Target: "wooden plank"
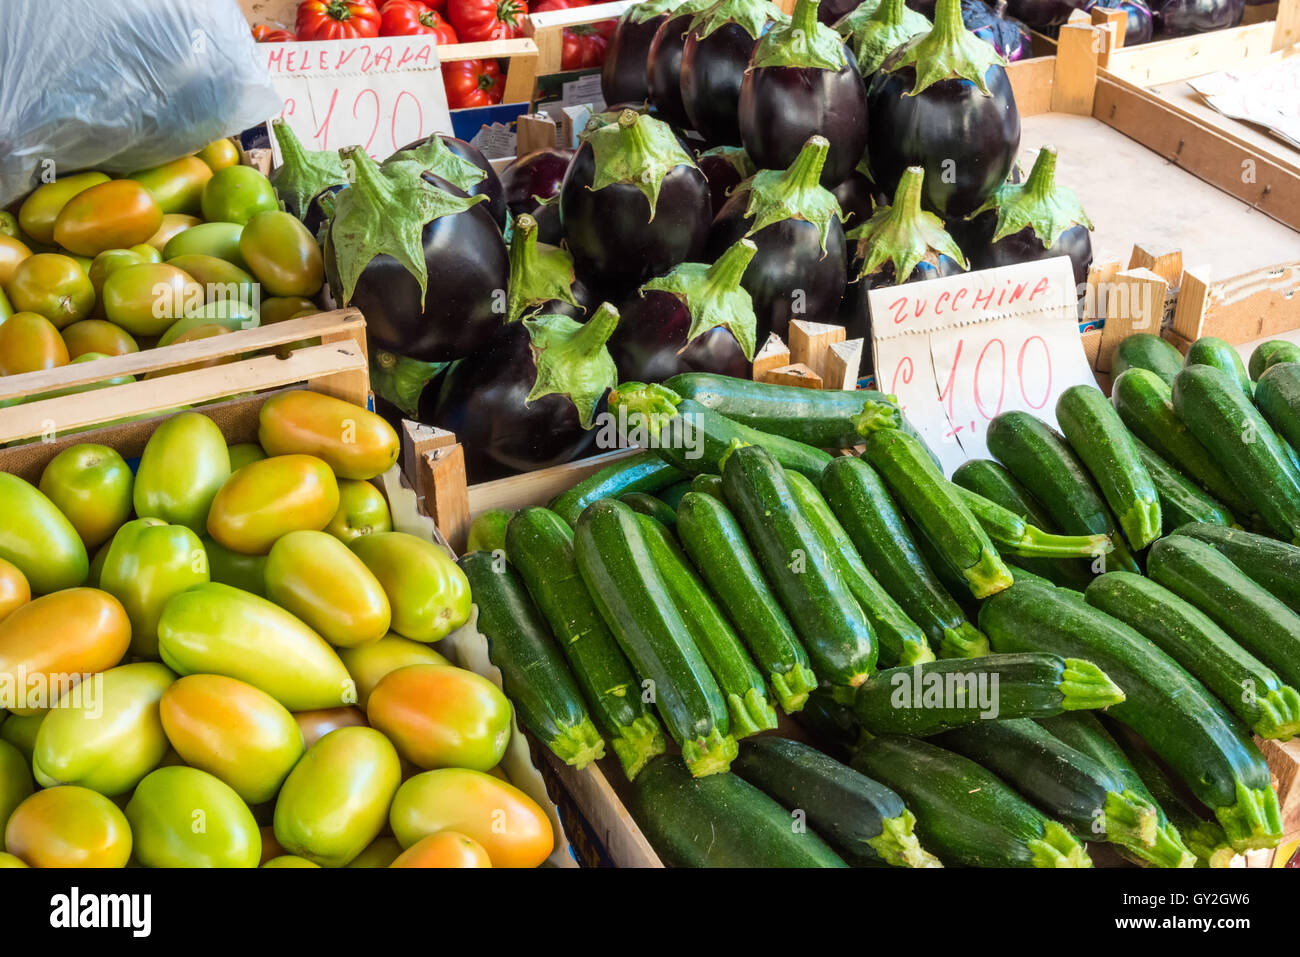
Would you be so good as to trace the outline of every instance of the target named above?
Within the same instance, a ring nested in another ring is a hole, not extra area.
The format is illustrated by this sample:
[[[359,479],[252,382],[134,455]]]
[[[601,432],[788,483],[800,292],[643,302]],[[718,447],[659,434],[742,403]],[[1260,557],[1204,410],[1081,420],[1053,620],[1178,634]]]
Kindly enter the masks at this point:
[[[518,157],[542,149],[553,148],[557,141],[557,123],[546,114],[523,114],[516,120],[516,148]]]
[[[1127,268],[1146,268],[1165,279],[1171,290],[1179,287],[1183,270],[1182,250],[1156,248],[1139,243],[1134,245]]]
[[[1300,42],[1300,0],[1280,0],[1277,6],[1275,32],[1272,45],[1272,50],[1285,50]]]
[[[807,388],[819,389],[823,388],[823,381],[820,375],[806,365],[799,363],[792,364],[768,371],[762,381],[782,385],[788,385]]]
[[[1098,57],[1103,38],[1101,31],[1090,24],[1067,24],[1062,26],[1058,35],[1056,65],[1052,91],[1051,108],[1053,112],[1092,115],[1097,73]]]
[[[768,339],[755,356],[752,365],[752,381],[763,381],[769,371],[789,364],[791,360],[791,354],[784,341],[775,333],[770,333]]]
[[[1260,748],[1268,764],[1271,776],[1279,798],[1283,833],[1292,838],[1300,835],[1300,739],[1292,739],[1286,742],[1256,738],[1256,743]]]
[[[846,327],[824,323],[798,319],[789,321],[788,331],[790,359],[792,363],[805,365],[819,375],[825,378],[824,364],[827,351],[831,344],[846,341]]]
[[[829,344],[822,370],[823,388],[851,390],[855,388],[860,371],[862,354],[864,350],[865,340],[860,338]]]
[[[1247,60],[1273,51],[1275,24],[1259,23],[1115,50],[1109,57],[1105,70],[1112,75],[1146,87],[1176,79],[1185,79],[1239,66]]]
[[[614,450],[561,465],[470,486],[468,490],[469,516],[471,520],[482,512],[492,508],[518,508],[527,505],[545,505],[554,497],[590,475],[611,464],[642,450],[634,448]]]
[[[1107,373],[1111,371],[1114,353],[1120,341],[1136,332],[1160,333],[1168,284],[1162,277],[1146,268],[1135,268],[1119,272],[1108,286],[1106,313],[1096,364],[1098,372]]]
[[[1050,112],[1052,108],[1052,93],[1056,67],[1055,56],[1043,56],[1009,63],[1006,69],[1019,114],[1023,117]]]
[[[1090,266],[1084,294],[1084,306],[1083,321],[1090,322],[1105,319],[1106,287],[1123,266],[1117,261],[1102,261],[1094,260]],[[1092,361],[1095,356],[1090,359],[1090,364],[1095,365]]]
[[[538,49],[537,74],[545,76],[562,71],[563,28],[617,18],[634,4],[635,0],[616,0],[618,1],[528,14],[524,26],[525,34],[533,39]]]
[[[417,497],[433,519],[439,531],[454,551],[459,553],[464,550],[470,525],[469,506],[463,445],[458,443],[425,452],[417,458],[416,479]]]
[[[402,448],[401,459],[409,480],[418,499],[427,499],[428,491],[424,484],[427,474],[424,469],[416,467],[426,453],[456,444],[455,434],[441,428],[404,419],[400,436]]]
[[[1090,11],[1090,23],[1101,30],[1100,45],[1098,52],[1098,67],[1104,67],[1108,62],[1111,54],[1124,46],[1127,23],[1127,12],[1120,8],[1109,8],[1097,6]]]
[[[1220,337],[1235,345],[1300,329],[1300,261],[1261,268],[1229,279],[1211,281],[1209,269],[1201,268],[1185,270],[1172,325],[1174,333],[1189,341],[1208,335]]]
[[[576,805],[616,866],[623,868],[663,868],[663,863],[642,833],[600,766],[592,763],[581,772],[566,764],[545,749],[545,757],[555,775]]]

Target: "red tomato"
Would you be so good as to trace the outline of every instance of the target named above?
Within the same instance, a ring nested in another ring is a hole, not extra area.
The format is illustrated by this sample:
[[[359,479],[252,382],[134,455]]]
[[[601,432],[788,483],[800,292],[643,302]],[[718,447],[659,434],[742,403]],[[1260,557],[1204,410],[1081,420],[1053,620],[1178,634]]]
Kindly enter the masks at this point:
[[[491,105],[501,103],[504,91],[504,80],[496,59],[451,61],[442,66],[449,107],[453,109]]]
[[[439,14],[416,0],[388,0],[381,8],[380,36],[433,35],[437,44],[455,44],[457,40],[456,32]]]
[[[600,30],[601,24],[580,24],[563,30],[561,70],[572,70],[600,66],[605,58],[608,36]]]
[[[583,7],[591,4],[592,0],[537,0],[529,5],[531,12],[538,13]]]
[[[372,0],[303,0],[298,6],[296,20],[297,39],[303,41],[365,38],[379,36],[380,15]]]
[[[252,28],[252,35],[255,42],[291,42],[296,39],[293,33],[287,30],[275,29],[267,24],[260,24]]]
[[[528,10],[528,4],[523,0],[455,0],[447,9],[448,17],[461,42],[473,42],[516,38],[523,35],[523,26]]]

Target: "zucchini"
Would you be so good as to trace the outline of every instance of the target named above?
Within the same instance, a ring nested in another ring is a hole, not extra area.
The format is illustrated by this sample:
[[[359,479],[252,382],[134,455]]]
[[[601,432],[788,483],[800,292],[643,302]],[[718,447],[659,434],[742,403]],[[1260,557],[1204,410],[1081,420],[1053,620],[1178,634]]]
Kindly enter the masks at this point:
[[[1295,688],[1300,682],[1300,616],[1250,578],[1229,559],[1209,544],[1188,536],[1176,535],[1162,540],[1153,547],[1148,559],[1148,573],[1151,578],[1204,612],[1240,645],[1270,665],[1285,682]]]
[[[1055,532],[1056,528],[1046,510],[1020,482],[1003,466],[991,459],[971,459],[959,466],[951,477],[955,484],[981,495],[1047,532]],[[1082,590],[1094,576],[1087,562],[1071,559],[1028,558],[1008,553],[1005,557],[1009,564],[1047,579],[1058,585]]]
[[[501,672],[504,692],[514,705],[521,723],[567,764],[580,768],[604,756],[604,741],[595,726],[549,630],[516,571],[508,563],[491,553],[479,551],[462,556],[457,563],[467,578],[478,610],[478,627],[487,639],[490,660]]]
[[[1134,439],[1138,453],[1154,482],[1160,499],[1163,532],[1168,533],[1178,526],[1192,522],[1229,526],[1235,524],[1235,518],[1226,507],[1195,485],[1141,442]]]
[[[1184,367],[1199,365],[1214,367],[1221,371],[1238,386],[1243,394],[1248,397],[1253,394],[1254,384],[1237,350],[1229,343],[1219,337],[1202,337],[1191,344],[1185,358]]]
[[[721,476],[716,474],[701,474],[695,476],[691,482],[691,491],[712,495],[720,501],[724,499]]]
[[[978,867],[1092,867],[1085,849],[1058,821],[1050,820],[989,771],[969,759],[919,739],[890,735],[865,740],[854,755],[852,767],[897,792],[916,818],[915,830],[921,843],[947,865]]]
[[[1218,464],[1207,448],[1197,439],[1174,411],[1170,385],[1145,369],[1134,369],[1113,380],[1112,401],[1121,420],[1134,436],[1172,466],[1234,512],[1247,516],[1254,510],[1250,502]]]
[[[666,462],[687,474],[720,473],[723,458],[735,443],[762,446],[783,466],[816,478],[831,458],[828,453],[798,441],[762,432],[732,420],[692,399],[683,399],[664,385],[627,382],[619,385],[608,394],[609,413],[627,424],[627,435],[655,452]]]
[[[574,554],[572,529],[551,510],[532,506],[517,512],[506,527],[505,552],[552,631],[588,704],[596,724],[610,744],[628,778],[632,780],[652,757],[665,751],[663,730],[642,699],[636,673],[598,612],[579,575]]]
[[[666,504],[675,512],[685,494],[692,490],[692,480],[686,479],[656,493],[656,497]]]
[[[636,491],[653,493],[688,478],[686,474],[669,465],[653,452],[646,451],[633,454],[599,470],[558,495],[548,506],[568,524],[576,529],[576,522],[585,508],[597,500]]]
[[[619,496],[619,500],[626,504],[638,513],[655,519],[670,529],[674,528],[676,524],[676,512],[664,502],[652,494],[641,492],[632,492]]]
[[[1209,524],[1189,523],[1176,529],[1173,534],[1195,538],[1212,546],[1231,561],[1237,568],[1296,612],[1300,614],[1300,548],[1269,537],[1238,529]]]
[[[1253,509],[1279,537],[1287,541],[1300,542],[1300,485],[1286,449],[1251,402],[1225,373],[1210,365],[1190,365],[1176,377],[1172,392],[1175,411],[1209,450],[1223,470],[1252,503]]]
[[[828,754],[847,759],[862,739],[862,731],[860,723],[849,705],[837,701],[832,689],[825,687],[811,693],[805,706],[796,716],[796,720],[818,746]]]
[[[1095,665],[1088,661],[1038,652],[992,654],[975,659],[946,659],[913,666],[884,669],[871,676],[855,693],[853,708],[864,728],[872,734],[932,735],[954,728],[998,719],[1047,717],[1071,710],[1104,708],[1124,701],[1124,693]]]
[[[636,512],[618,501],[606,498],[587,507],[579,518],[574,537],[575,557],[582,580],[604,621],[645,684],[672,737],[678,742],[692,774],[699,776],[726,771],[737,752],[736,740],[731,736],[726,701],[678,610],[655,563]]]
[[[1176,347],[1159,336],[1147,333],[1137,333],[1124,338],[1118,345],[1112,363],[1111,373],[1114,380],[1130,369],[1136,368],[1150,371],[1168,384],[1172,384],[1173,379],[1183,366],[1183,357]]]
[[[729,456],[722,473],[725,498],[755,551],[766,578],[780,600],[805,647],[819,678],[841,688],[856,688],[875,666],[878,648],[874,629],[845,582],[837,564],[825,553],[809,520],[794,505],[794,492],[785,472],[768,452],[758,447],[741,447]]]
[[[513,514],[511,510],[497,508],[486,510],[475,517],[470,526],[465,549],[466,553],[477,551],[494,552],[505,548],[504,542],[507,525]]]
[[[1251,379],[1257,383],[1265,372],[1274,365],[1285,363],[1300,363],[1300,346],[1287,340],[1269,340],[1260,344],[1253,350],[1249,361],[1248,370]]]
[[[1087,384],[1068,387],[1060,396],[1056,406],[1057,418],[1066,439],[1093,477],[1131,547],[1140,551],[1161,535],[1162,523],[1159,495],[1152,479],[1141,459],[1130,435],[1111,404],[1099,389]]]
[[[723,608],[767,678],[783,710],[788,714],[798,711],[818,684],[807,655],[782,607],[767,584],[737,521],[720,500],[704,493],[687,492],[678,507],[677,533],[687,554]]]
[[[1084,657],[1093,662],[1122,688],[1127,698],[1108,712],[1141,735],[1215,812],[1235,848],[1274,847],[1282,835],[1277,797],[1271,786],[1267,764],[1242,725],[1201,684],[1170,657],[1129,626],[1097,610],[1076,593],[1026,580],[983,603],[978,620],[996,651],[1040,651]]]
[[[632,806],[637,823],[664,863],[672,867],[786,868],[847,867],[843,860],[812,830],[792,826],[792,816],[774,800],[735,774],[720,774],[702,778],[692,777],[679,758],[664,756],[653,761],[632,785]]]
[[[1260,378],[1255,389],[1254,401],[1262,414],[1279,436],[1293,449],[1300,444],[1300,364],[1289,362],[1271,366]]]
[[[703,656],[727,703],[731,734],[737,739],[777,727],[777,715],[767,700],[763,677],[736,635],[681,553],[663,525],[646,516],[641,516],[643,535],[655,564],[682,619],[686,624],[696,647]]]
[[[968,582],[962,572],[948,555],[944,553],[917,523],[907,518],[907,527],[911,536],[916,543],[923,559],[933,571],[942,585],[962,607],[968,619],[974,620],[978,613],[979,602],[971,596]],[[967,657],[958,653],[952,657]],[[987,653],[987,647],[982,653]]]
[[[1114,572],[1097,577],[1084,594],[1089,604],[1134,628],[1195,676],[1260,737],[1287,739],[1300,731],[1300,693],[1282,682],[1271,668],[1239,645],[1203,612],[1151,579],[1125,572]]]
[[[885,665],[912,664],[934,660],[934,655],[924,633],[906,614],[869,571],[851,540],[814,484],[802,474],[787,471],[787,478],[795,496],[795,503],[812,525],[828,555],[836,562],[850,591],[872,624],[879,644],[878,662]]]
[[[1099,840],[1146,850],[1154,846],[1157,836],[1158,810],[1148,799],[1130,790],[1122,779],[1101,763],[1056,738],[1036,722],[1025,717],[982,722],[943,733],[935,742],[980,764],[1016,789],[1022,796],[1087,840]]]
[[[915,819],[899,795],[887,787],[801,742],[767,735],[744,744],[732,770],[791,811],[800,810],[806,814],[808,823],[849,863],[881,862],[898,867],[940,867],[940,861],[921,847],[914,833]]]
[[[940,470],[929,458],[919,443],[901,431],[887,428],[873,431],[866,441],[865,457],[878,472],[908,515],[962,574],[974,598],[984,598],[1011,586],[1011,576],[986,533]]]
[[[1047,557],[1060,558],[1099,557],[1110,552],[1114,546],[1107,535],[1087,535],[1065,536],[1047,532],[1025,521],[1021,515],[957,484],[952,484],[958,495],[988,534],[1001,554],[1013,554],[1025,557]]]
[[[1140,571],[1120,536],[1106,504],[1088,471],[1062,436],[1049,426],[1026,412],[1014,410],[999,414],[989,424],[985,440],[990,453],[1042,504],[1057,527],[1065,534],[1106,534],[1112,538],[1115,549],[1104,558],[1104,569]]]
[[[834,459],[822,474],[820,491],[874,578],[895,598],[906,615],[924,631],[933,649],[945,657],[974,657],[988,652],[987,641],[970,622],[921,555],[903,517],[878,474],[864,460],[850,455]]]

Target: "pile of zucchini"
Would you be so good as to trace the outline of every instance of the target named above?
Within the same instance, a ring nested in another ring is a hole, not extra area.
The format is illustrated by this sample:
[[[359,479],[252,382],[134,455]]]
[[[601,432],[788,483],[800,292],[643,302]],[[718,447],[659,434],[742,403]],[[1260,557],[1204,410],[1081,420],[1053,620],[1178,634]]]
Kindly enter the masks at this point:
[[[1224,866],[1241,850],[1275,846],[1282,836],[1278,801],[1253,735],[1286,740],[1300,729],[1300,472],[1290,442],[1300,441],[1300,349],[1267,343],[1250,362],[1256,385],[1228,345],[1202,339],[1184,359],[1157,336],[1135,336],[1120,344],[1113,400],[1089,386],[1065,390],[1055,411],[1061,431],[1023,412],[1004,412],[989,425],[990,460],[967,461],[949,480],[889,396],[803,389],[686,373],[662,384],[624,383],[609,394],[609,410],[648,446],[539,506],[485,521],[472,537],[482,550],[463,556],[485,635],[522,724],[564,761],[580,767],[612,750],[628,780],[636,820],[667,863],[685,866],[1091,866],[1086,844],[1106,841],[1132,862],[1157,867]]]

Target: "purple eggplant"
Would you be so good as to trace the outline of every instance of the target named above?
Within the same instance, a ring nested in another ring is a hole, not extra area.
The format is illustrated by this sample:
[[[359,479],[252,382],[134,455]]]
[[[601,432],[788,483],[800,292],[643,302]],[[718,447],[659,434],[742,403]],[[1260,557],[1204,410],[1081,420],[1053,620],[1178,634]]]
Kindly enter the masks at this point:
[[[1110,9],[1123,9],[1126,13],[1124,47],[1130,47],[1152,40],[1154,29],[1153,14],[1144,0],[1085,0],[1084,10],[1089,11],[1095,7]]]
[[[1064,0],[1008,0],[1008,10],[1013,17],[1035,30],[1045,30],[1065,23],[1073,11],[1081,7],[1082,1]]]
[[[533,213],[541,203],[558,195],[566,171],[574,155],[575,150],[555,147],[536,150],[519,157],[508,165],[499,175],[507,208],[515,217],[528,213]]]
[[[696,12],[704,6],[695,0],[687,0],[674,10],[673,15],[659,26],[651,43],[645,63],[645,77],[649,100],[657,117],[677,129],[686,129],[689,124],[681,93],[681,63],[686,35]]]
[[[678,263],[698,260],[708,236],[711,208],[708,182],[665,122],[626,109],[615,121],[590,132],[570,166],[560,193],[560,210],[566,243],[573,256],[578,277],[601,296],[616,302],[649,279],[665,273]]]
[[[1010,63],[1032,56],[1032,41],[1028,28],[1018,20],[1006,17],[1007,0],[997,0],[996,6],[991,6],[980,0],[962,0],[963,21],[967,29],[988,42]]]
[[[321,190],[310,199],[302,218],[303,224],[313,236],[317,237],[318,241],[323,241],[323,227],[327,226],[329,220],[332,216],[335,202],[335,194],[345,188],[345,184],[329,186]]]
[[[549,467],[570,461],[593,448],[598,432],[591,427],[606,392],[617,384],[616,368],[605,344],[619,321],[617,310],[605,303],[585,325],[561,315],[543,315],[506,326],[491,346],[452,365],[420,398],[420,420],[471,438],[464,445],[468,481],[481,482],[509,474]]]
[[[741,147],[723,146],[711,149],[699,155],[697,162],[698,167],[705,176],[710,188],[712,213],[715,217],[726,202],[729,195],[742,182],[758,172],[752,161]]]
[[[348,148],[342,154],[353,163],[354,183],[337,194],[325,244],[325,267],[335,301],[358,307],[366,317],[368,337],[376,347],[430,362],[449,361],[470,354],[490,341],[501,327],[500,300],[507,286],[509,264],[505,243],[482,198],[465,196],[452,184],[409,163],[396,163],[382,170],[359,148]]]
[[[752,301],[740,282],[756,251],[755,243],[741,239],[713,264],[683,263],[668,274],[648,282],[622,307],[620,325],[608,344],[622,381],[660,382],[684,372],[711,372],[747,379],[755,344],[756,323]]]
[[[756,47],[743,83],[738,107],[742,143],[760,169],[783,169],[793,163],[810,136],[821,135],[829,141],[830,149],[822,170],[822,184],[830,189],[842,182],[859,162],[867,143],[867,116],[865,88],[854,57],[833,29],[817,21],[818,0],[799,0],[790,21],[770,28]]]
[[[895,193],[893,205],[880,208],[868,222],[848,235],[853,247],[854,276],[845,295],[840,314],[849,338],[871,338],[871,321],[867,292],[876,288],[949,276],[966,271],[967,261],[954,239],[946,232],[940,219],[920,208],[925,174],[921,167],[915,166],[905,170]]]
[[[301,220],[306,218],[311,200],[325,190],[332,188],[336,190],[347,183],[347,175],[337,151],[308,151],[285,121],[276,118],[271,125],[281,156],[281,163],[270,175],[270,179],[286,210]]]
[[[658,29],[682,0],[644,0],[628,10],[620,17],[607,45],[601,73],[602,97],[607,105],[644,103],[649,95],[645,69],[651,44]]]
[[[887,204],[887,198],[880,192],[871,179],[863,169],[863,163],[841,183],[832,191],[839,205],[843,216],[843,229],[847,231],[866,222],[872,215],[876,207]]]
[[[833,26],[856,10],[866,7],[870,8],[875,5],[869,0],[862,0],[862,2],[855,2],[855,0],[823,0],[818,9],[818,20],[828,26]]]
[[[784,338],[791,318],[821,319],[834,313],[842,295],[846,279],[846,247],[839,204],[832,193],[820,184],[822,167],[830,147],[824,137],[813,136],[786,171],[763,170],[740,187],[722,208],[710,232],[708,258],[716,258],[746,235],[754,241],[758,251],[740,283],[752,297],[757,323],[757,341],[762,344],[773,331]]]
[[[919,165],[925,169],[923,206],[945,218],[968,215],[983,204],[1005,180],[1019,148],[1020,119],[1002,58],[989,44],[971,34],[962,23],[960,0],[938,0],[934,27],[929,33],[912,39],[887,57],[869,86],[868,154],[877,184],[889,193],[895,190],[906,168]]]
[[[834,24],[835,29],[854,53],[860,74],[867,80],[875,73],[888,55],[895,49],[913,37],[928,32],[932,24],[926,16],[908,8],[902,0],[884,0],[874,7],[869,3],[864,3]]]
[[[424,172],[432,174],[455,185],[471,196],[484,195],[488,201],[484,206],[501,229],[505,229],[507,209],[503,187],[497,173],[479,149],[468,142],[446,134],[436,134],[411,143],[384,161],[385,166],[398,162],[408,161],[420,164]]]
[[[694,17],[683,48],[680,70],[682,102],[691,127],[711,145],[739,146],[741,141],[737,113],[742,83],[751,56],[759,38],[770,23],[782,16],[780,9],[768,0],[722,0]]]
[[[1155,34],[1164,37],[1174,37],[1206,32],[1237,26],[1243,20],[1245,0],[1164,0],[1155,0],[1151,4]]]

